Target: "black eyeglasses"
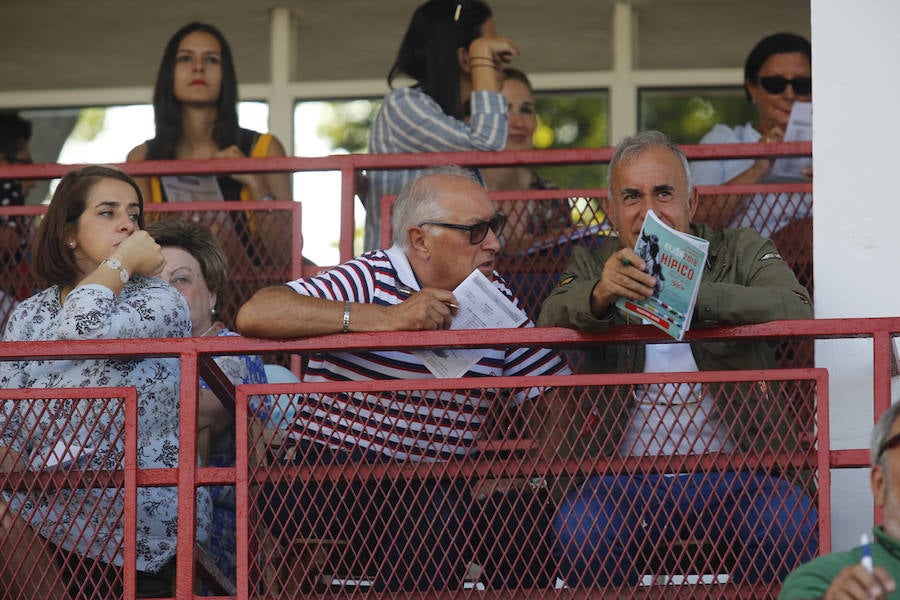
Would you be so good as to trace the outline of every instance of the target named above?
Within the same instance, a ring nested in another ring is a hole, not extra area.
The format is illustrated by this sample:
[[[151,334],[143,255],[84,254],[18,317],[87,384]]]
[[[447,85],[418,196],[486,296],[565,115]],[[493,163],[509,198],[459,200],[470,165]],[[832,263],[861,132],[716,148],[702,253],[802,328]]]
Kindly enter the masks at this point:
[[[479,221],[471,225],[465,225],[433,221],[420,222],[419,226],[430,225],[466,231],[469,233],[469,240],[471,244],[479,244],[483,242],[487,235],[488,230],[493,231],[499,238],[507,220],[507,216],[501,213],[497,213],[488,221]]]
[[[882,457],[886,451],[893,449],[900,446],[900,433],[898,433],[889,438],[883,443],[878,452],[876,458],[875,462],[877,463]]]
[[[763,87],[764,90],[770,94],[782,94],[789,84],[796,95],[803,96],[810,95],[812,90],[811,76],[803,76],[790,79],[780,76],[765,76],[758,79],[759,84]]]

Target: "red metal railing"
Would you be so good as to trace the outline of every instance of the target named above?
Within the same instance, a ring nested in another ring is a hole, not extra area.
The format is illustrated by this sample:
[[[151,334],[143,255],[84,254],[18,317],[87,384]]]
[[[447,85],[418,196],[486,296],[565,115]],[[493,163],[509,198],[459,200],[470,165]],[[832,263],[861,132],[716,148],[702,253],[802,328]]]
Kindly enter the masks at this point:
[[[334,171],[341,171],[341,201],[340,260],[345,261],[353,257],[354,219],[354,198],[356,194],[357,174],[365,170],[384,169],[422,168],[453,164],[464,166],[551,165],[608,163],[612,155],[612,148],[514,151],[396,154],[374,155],[356,154],[309,158],[289,157],[257,159],[253,158],[231,159],[145,161],[115,165],[133,176],[262,172]],[[768,157],[812,155],[812,142],[786,142],[777,144],[682,145],[688,160]],[[38,164],[34,165],[0,165],[0,179],[45,179],[61,177],[76,165]]]
[[[136,485],[177,485],[180,491],[179,523],[194,523],[193,493],[198,485],[237,484],[238,514],[245,518],[252,512],[249,495],[250,483],[281,475],[264,469],[198,468],[196,464],[196,378],[201,370],[209,383],[217,377],[208,358],[213,355],[247,353],[280,354],[360,348],[389,349],[427,347],[517,345],[577,346],[595,343],[624,343],[666,339],[661,334],[642,328],[629,328],[598,336],[562,330],[528,330],[472,332],[421,332],[413,343],[408,336],[360,334],[283,342],[197,339],[172,341],[142,340],[139,353],[129,341],[0,344],[0,358],[71,358],[81,356],[118,356],[177,355],[182,361],[179,470],[137,470]],[[609,161],[611,149],[375,156],[357,155],[320,158],[224,159],[205,161],[163,161],[120,165],[132,175],[323,170],[341,170],[342,176],[341,260],[352,256],[353,204],[357,172],[363,169],[423,167],[444,164],[496,166],[515,164],[562,164]],[[753,337],[792,338],[872,337],[874,345],[876,415],[889,405],[889,338],[900,326],[894,319],[781,323],[692,332],[689,340]],[[813,410],[818,420],[818,478],[821,548],[828,550],[829,481],[827,463],[833,467],[868,466],[866,449],[830,451],[822,435],[827,433],[826,405],[821,402],[826,390],[822,373],[809,369],[737,374],[699,374],[698,380],[713,381],[718,378],[803,379],[814,382],[820,402]],[[290,257],[272,254],[254,258],[238,254],[238,262],[250,258],[249,266],[235,270],[232,278],[245,295],[231,301],[232,311],[257,287],[299,276],[299,239],[294,235]],[[438,470],[465,476],[484,473],[517,474],[533,467],[544,473],[618,472],[631,463],[600,460],[586,466],[564,458],[546,463],[474,463],[461,469],[445,465]],[[212,226],[230,222],[218,213],[251,210],[291,211],[291,230],[299,232],[300,205],[285,203],[193,203],[188,207],[176,204],[148,207],[148,211],[174,212]],[[177,598],[193,597],[193,527],[181,527],[178,532]],[[260,548],[250,546],[250,539],[262,537],[262,531],[248,530],[246,521],[239,522],[238,549],[241,560],[238,597],[250,597],[251,549],[256,557]],[[763,156],[759,144],[684,147],[690,159]],[[0,179],[57,177],[73,167],[65,165],[32,165],[24,166],[0,166]],[[560,379],[560,386],[627,386],[641,383],[643,375]],[[810,143],[767,145],[764,156],[810,154]],[[34,216],[43,212],[40,207],[8,207],[0,209],[0,215]],[[239,398],[266,390],[299,393],[307,389],[301,386],[242,389]],[[767,189],[732,187],[708,190],[712,193],[760,194]],[[250,441],[241,433],[238,442],[238,461],[248,461]],[[419,477],[413,468],[374,474],[381,477]],[[711,468],[714,463],[686,460],[677,463],[674,468]],[[134,580],[134,569],[124,569],[124,580],[129,591]],[[714,597],[732,597],[736,586],[716,590]],[[509,192],[499,200],[512,202],[529,199]],[[134,539],[134,524],[126,519],[126,539]],[[246,405],[238,401],[239,422],[243,428]],[[654,560],[664,562],[676,557],[655,551]],[[655,469],[656,458],[637,465],[644,469]],[[541,265],[544,272],[555,270],[562,262]],[[574,596],[591,596],[591,590],[574,590]],[[755,590],[765,595],[774,592],[770,586]],[[257,566],[256,581],[267,582]],[[797,193],[810,192],[810,185],[798,187]],[[586,218],[600,222],[600,212]],[[632,593],[654,595],[646,588]],[[513,439],[511,449],[519,448],[519,442]],[[808,392],[799,396],[809,399],[815,397]],[[541,294],[535,291],[533,301],[538,302]],[[534,381],[523,381],[520,385],[536,385]],[[359,476],[340,472],[337,477]],[[353,567],[349,558],[342,565]],[[565,199],[577,191],[568,190]],[[403,389],[395,382],[392,389]]]
[[[142,340],[139,349],[130,340],[0,343],[0,359],[9,360],[102,357],[178,356],[182,364],[179,469],[136,470],[136,486],[177,486],[179,490],[179,522],[176,597],[193,598],[193,528],[183,526],[194,521],[193,493],[198,485],[237,485],[238,495],[238,554],[239,558],[238,599],[258,596],[250,582],[266,581],[249,557],[266,556],[273,562],[277,555],[262,553],[258,540],[263,534],[258,523],[244,520],[255,510],[250,497],[254,485],[291,472],[251,467],[249,449],[255,440],[246,438],[246,396],[270,392],[297,394],[316,390],[302,384],[238,387],[237,468],[203,468],[196,466],[196,381],[200,372],[210,382],[208,356],[232,354],[270,354],[345,351],[355,349],[411,349],[435,347],[540,346],[559,347],[664,341],[666,336],[648,327],[634,326],[596,335],[558,329],[422,332],[416,336],[389,334],[350,334],[291,341],[201,338],[178,340]],[[461,477],[476,475],[565,474],[632,472],[636,469],[707,469],[740,465],[793,464],[815,469],[821,551],[830,549],[829,468],[869,466],[867,448],[830,449],[827,442],[827,386],[821,369],[764,372],[587,376],[491,381],[492,386],[532,387],[553,384],[569,390],[602,386],[622,388],[648,382],[697,381],[780,380],[798,386],[792,396],[815,415],[815,438],[807,439],[807,454],[777,456],[753,455],[723,455],[698,458],[683,457],[672,463],[659,464],[658,458],[616,459],[559,457],[542,461],[489,459],[427,467],[414,465],[343,471],[326,466],[302,478],[382,477],[390,481],[443,475]],[[845,338],[871,338],[873,342],[874,412],[879,415],[890,403],[890,338],[900,330],[900,318],[795,321],[691,331],[689,341],[739,340],[757,338],[814,338],[822,340]],[[733,597],[740,584],[707,585],[691,592],[680,586],[623,588],[618,591],[637,597],[659,597],[659,593],[711,597]],[[346,389],[388,390],[410,388],[410,381],[351,384]],[[557,591],[550,588],[540,591],[547,597],[559,595],[591,597],[591,589]],[[416,381],[416,389],[459,386],[462,382]],[[757,597],[775,597],[777,583],[752,587]],[[92,392],[53,390],[54,397],[89,397]],[[646,556],[659,562],[675,556],[653,548]],[[32,397],[31,390],[5,391],[3,397]],[[308,593],[322,598],[339,592],[310,588]],[[134,523],[126,520],[126,540],[134,538]],[[422,593],[415,597],[451,596],[456,592]],[[108,396],[126,397],[122,390],[106,390]],[[353,566],[352,558],[337,559],[337,565]],[[712,556],[728,559],[727,548]],[[125,568],[125,581],[132,581],[133,574]],[[803,380],[814,382],[814,388],[804,387]],[[817,406],[807,404],[817,396]],[[11,478],[3,486],[17,484]],[[807,420],[797,419],[797,423],[812,424]]]
[[[609,227],[602,206],[605,189],[575,189],[493,193],[510,214],[507,246],[498,264],[528,313],[535,317],[541,301],[555,284],[554,276],[565,267],[571,247],[576,243],[601,244]],[[588,164],[608,162],[613,152],[611,148],[526,151],[376,155],[338,155],[320,158],[222,159],[125,163],[117,166],[135,176],[171,174],[340,170],[342,177],[341,197],[340,261],[353,257],[354,219],[354,199],[360,171],[376,169],[420,168],[448,164],[476,166]],[[245,249],[223,237],[232,265],[232,293],[224,301],[225,314],[235,314],[235,309],[258,287],[287,280],[278,274],[294,276],[302,271],[300,231],[300,209],[293,204],[248,202],[239,204],[191,203],[190,210],[179,204],[147,205],[148,212],[178,213],[181,218],[193,218],[219,231],[224,222],[219,212],[232,212],[233,219],[243,211],[275,211],[292,210],[291,221],[274,218],[271,238],[286,240],[287,226],[295,233],[290,243],[273,244],[263,259],[268,267],[259,272],[259,254],[249,257]],[[705,201],[729,194],[742,197],[751,218],[765,219],[770,197],[780,194],[790,195],[792,209],[798,209],[812,189],[811,184],[763,184],[743,186],[708,186],[700,188]],[[691,160],[803,155],[812,153],[809,141],[774,144],[736,144],[683,146],[686,156]],[[772,237],[805,286],[812,290],[812,251],[811,220],[805,220],[796,227]],[[16,292],[21,300],[39,285],[24,265],[11,264],[12,257],[0,256],[0,290]],[[0,165],[0,180],[61,177],[74,165],[41,164],[37,165]],[[569,225],[559,220],[542,232],[529,231],[526,224],[528,214],[536,209],[546,211],[560,200],[570,204]],[[31,232],[42,207],[0,207],[0,219],[6,215],[23,219],[22,232]],[[389,220],[389,208],[383,208],[381,218]],[[383,236],[389,235],[389,228],[382,227]],[[314,272],[316,267],[308,266],[306,273]],[[315,223],[315,215],[305,216]],[[383,238],[385,248],[390,238]]]

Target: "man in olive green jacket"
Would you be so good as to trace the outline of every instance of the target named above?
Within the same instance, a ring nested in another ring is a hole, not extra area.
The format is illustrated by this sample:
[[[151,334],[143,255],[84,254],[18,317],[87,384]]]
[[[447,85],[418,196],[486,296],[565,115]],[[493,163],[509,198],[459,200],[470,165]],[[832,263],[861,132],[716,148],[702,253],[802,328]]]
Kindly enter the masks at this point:
[[[634,250],[648,210],[672,228],[710,241],[693,320],[694,325],[740,324],[813,317],[808,291],[801,286],[773,243],[748,228],[719,231],[691,222],[698,200],[683,153],[660,132],[644,132],[619,144],[611,161],[607,214],[617,231],[596,254],[577,247],[557,287],[543,305],[538,324],[599,331],[630,322],[615,306],[617,298],[644,299],[653,294],[657,279],[645,271],[647,265]],[[815,509],[803,489],[782,479],[751,470],[739,471],[593,476],[563,503],[555,523],[558,539],[556,551],[569,584],[637,583],[643,539],[675,538],[682,523],[695,527],[693,536],[740,536],[741,542],[732,575],[735,580],[775,580],[816,551]],[[593,409],[598,425],[589,432],[608,454],[631,456],[685,455],[754,450],[758,452],[792,451],[811,426],[810,422],[793,425],[775,388],[767,384],[718,386],[663,383],[636,387],[631,393],[606,391]],[[775,362],[773,346],[764,341],[740,342],[644,344],[612,344],[584,349],[583,373],[694,371],[774,368]]]

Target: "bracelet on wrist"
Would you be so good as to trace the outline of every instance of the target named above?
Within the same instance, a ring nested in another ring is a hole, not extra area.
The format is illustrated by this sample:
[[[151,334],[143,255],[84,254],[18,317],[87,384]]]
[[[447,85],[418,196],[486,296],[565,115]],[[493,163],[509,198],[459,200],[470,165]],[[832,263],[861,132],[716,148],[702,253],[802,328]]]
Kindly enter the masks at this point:
[[[260,198],[261,201],[272,201],[276,200],[276,199],[275,195],[271,193],[267,193]]]
[[[348,333],[350,330],[350,307],[351,303],[347,300],[344,304],[344,308],[342,322],[342,333]]]

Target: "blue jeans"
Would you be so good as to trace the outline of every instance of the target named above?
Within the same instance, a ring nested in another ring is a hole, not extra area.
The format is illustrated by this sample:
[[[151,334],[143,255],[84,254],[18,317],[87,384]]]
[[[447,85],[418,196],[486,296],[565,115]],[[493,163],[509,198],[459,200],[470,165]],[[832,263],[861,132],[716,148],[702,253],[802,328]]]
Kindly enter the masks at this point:
[[[593,476],[563,502],[555,518],[554,528],[557,539],[554,552],[568,585],[595,586],[637,584],[646,555],[645,542],[677,539],[681,530],[688,529],[694,538],[737,539],[734,549],[724,560],[736,562],[731,570],[732,581],[778,581],[800,564],[811,559],[818,550],[817,513],[811,500],[800,488],[774,476],[745,472],[712,472],[674,475]]]

